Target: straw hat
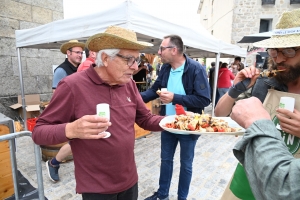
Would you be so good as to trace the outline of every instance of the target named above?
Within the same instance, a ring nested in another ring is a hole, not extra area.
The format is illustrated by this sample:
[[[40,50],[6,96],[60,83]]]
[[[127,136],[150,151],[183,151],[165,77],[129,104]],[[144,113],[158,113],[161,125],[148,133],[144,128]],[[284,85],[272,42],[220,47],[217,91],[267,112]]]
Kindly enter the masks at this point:
[[[284,12],[280,18],[279,21],[276,26],[276,30],[273,31],[273,34],[271,38],[263,40],[259,42],[254,43],[253,45],[257,47],[272,48],[278,48],[295,47],[300,46],[300,9],[296,9],[288,12]]]
[[[153,46],[153,44],[145,42],[139,41],[137,41],[137,37],[135,32],[128,29],[123,28],[116,26],[109,26],[104,33],[100,33],[92,36],[87,40],[86,45],[89,50],[97,52],[103,49],[124,49],[141,50],[151,46]]]
[[[78,40],[69,40],[71,41],[62,44],[60,48],[60,49],[63,54],[67,54],[67,50],[73,47],[81,47],[83,50],[85,46],[85,44],[81,42],[78,42]]]

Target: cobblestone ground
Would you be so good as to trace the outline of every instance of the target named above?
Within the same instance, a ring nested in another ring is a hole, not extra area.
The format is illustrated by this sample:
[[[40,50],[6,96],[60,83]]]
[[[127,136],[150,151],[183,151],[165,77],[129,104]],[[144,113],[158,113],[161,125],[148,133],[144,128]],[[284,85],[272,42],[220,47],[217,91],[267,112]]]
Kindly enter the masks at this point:
[[[232,153],[232,149],[234,145],[239,139],[239,137],[222,135],[202,135],[197,142],[193,167],[193,175],[188,200],[219,200],[227,184],[231,177],[237,163]],[[139,200],[142,200],[148,196],[152,195],[157,190],[160,165],[160,132],[155,132],[146,137],[136,140],[135,153],[139,177]],[[67,200],[72,199],[77,200],[81,199],[81,195],[75,193],[74,165],[72,161],[62,164],[59,172],[61,181],[54,183],[50,181],[46,173],[45,162],[41,161],[42,165],[44,189],[45,196],[50,200]],[[18,169],[33,186],[37,188],[37,182],[35,169],[34,152],[33,144],[30,137],[22,137],[17,139],[17,159]],[[170,192],[170,200],[177,200],[177,188],[179,172],[179,152],[180,146],[178,145],[174,161],[174,169]]]

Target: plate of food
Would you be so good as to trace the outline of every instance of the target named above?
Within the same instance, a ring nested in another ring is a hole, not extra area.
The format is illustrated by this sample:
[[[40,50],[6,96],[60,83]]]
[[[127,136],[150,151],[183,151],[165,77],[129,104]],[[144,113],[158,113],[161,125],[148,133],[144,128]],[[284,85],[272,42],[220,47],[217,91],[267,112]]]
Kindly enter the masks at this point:
[[[207,114],[197,114],[195,113],[191,115],[172,115],[164,117],[159,124],[163,129],[169,132],[177,134],[195,134],[200,135],[204,134],[211,135],[244,135],[245,129],[241,127],[234,121],[229,117],[212,117]]]

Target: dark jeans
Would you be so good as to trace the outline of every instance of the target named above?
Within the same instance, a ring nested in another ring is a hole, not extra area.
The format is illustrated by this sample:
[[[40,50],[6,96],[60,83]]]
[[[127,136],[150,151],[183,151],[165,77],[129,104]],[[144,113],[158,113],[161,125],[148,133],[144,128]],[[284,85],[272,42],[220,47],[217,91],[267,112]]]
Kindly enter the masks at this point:
[[[138,196],[138,184],[137,182],[134,186],[122,192],[117,193],[113,194],[109,194],[91,193],[82,193],[82,199],[85,200],[137,200]]]
[[[217,88],[216,87],[216,91],[215,106],[216,106],[220,98],[220,96]],[[213,87],[214,86],[210,85],[210,90],[211,94],[210,92],[211,96],[211,103],[213,100]]]
[[[178,199],[186,199],[188,195],[191,180],[192,176],[192,165],[194,157],[194,151],[196,144],[197,140],[193,140],[193,138],[189,135],[174,134],[166,131],[162,131],[161,136],[161,165],[159,183],[158,195],[160,198],[164,198],[168,196],[173,172],[173,160],[175,152],[178,142],[180,143],[180,170],[178,188]]]

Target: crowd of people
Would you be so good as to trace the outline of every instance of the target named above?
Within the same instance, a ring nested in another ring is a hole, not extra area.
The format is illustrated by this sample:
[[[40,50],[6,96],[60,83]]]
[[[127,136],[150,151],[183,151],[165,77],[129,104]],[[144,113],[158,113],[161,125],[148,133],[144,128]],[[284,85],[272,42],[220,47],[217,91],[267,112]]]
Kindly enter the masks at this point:
[[[245,67],[238,56],[228,68],[228,63],[218,63],[219,67],[218,77],[215,76],[216,62],[211,63],[211,68],[207,70],[205,64],[192,59],[184,53],[184,42],[179,35],[168,35],[163,38],[158,51],[160,61],[156,68],[157,78],[151,87],[140,93],[134,81],[146,81],[148,73],[152,78],[153,68],[149,62],[141,62],[140,51],[153,45],[150,43],[137,41],[136,32],[116,26],[109,26],[105,32],[91,36],[85,44],[74,40],[64,43],[61,47],[61,52],[67,55],[66,60],[55,70],[53,80],[53,96],[48,107],[41,114],[33,131],[32,138],[36,144],[47,145],[65,143],[55,158],[45,162],[50,180],[55,182],[60,180],[58,173],[59,165],[65,157],[72,153],[74,158],[76,185],[76,192],[82,194],[82,198],[86,200],[100,199],[133,200],[138,199],[138,175],[134,157],[135,123],[146,130],[161,131],[161,160],[159,181],[157,191],[145,200],[168,200],[173,171],[174,155],[178,142],[180,146],[180,169],[177,196],[179,200],[187,200],[193,172],[193,163],[195,147],[200,136],[192,134],[188,135],[176,134],[163,130],[158,124],[165,116],[176,115],[175,105],[180,104],[187,112],[200,113],[211,103],[211,99],[216,95],[215,116],[229,116],[247,131],[234,147],[233,152],[239,163],[234,174],[223,195],[221,200],[250,199],[295,200],[300,199],[299,175],[300,161],[293,156],[300,148],[300,101],[300,17],[300,9],[282,13],[276,27],[279,31],[269,39],[254,43],[254,46],[267,48],[267,52],[271,59],[269,63],[270,70],[281,70],[273,77],[261,77],[259,69],[254,66]],[[276,107],[270,111],[265,105],[270,105],[267,99],[275,99],[274,93],[278,96],[293,94],[296,100],[295,110],[291,111]],[[152,114],[144,104],[159,97],[163,103],[159,115]],[[95,107],[100,103],[110,104],[110,119],[98,116]],[[238,97],[251,88],[252,97],[237,101]],[[282,137],[293,137],[293,151]],[[84,63],[80,62],[85,49],[87,59]],[[217,80],[217,93],[213,94],[213,85]],[[275,118],[280,125],[280,129],[273,124]],[[106,130],[112,134],[106,139]],[[157,93],[162,87],[167,89]]]

